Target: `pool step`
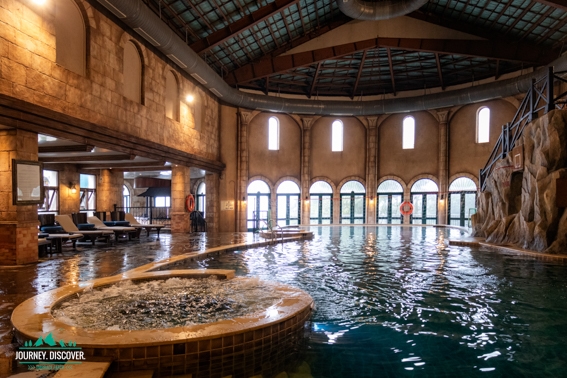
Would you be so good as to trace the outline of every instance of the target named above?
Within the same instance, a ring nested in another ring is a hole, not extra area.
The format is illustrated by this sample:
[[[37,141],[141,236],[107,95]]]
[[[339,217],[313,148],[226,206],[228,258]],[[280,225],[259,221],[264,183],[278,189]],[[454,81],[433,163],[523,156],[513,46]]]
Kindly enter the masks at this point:
[[[116,372],[110,373],[105,377],[108,378],[152,378],[154,372],[151,370],[141,370],[140,371],[136,371]]]

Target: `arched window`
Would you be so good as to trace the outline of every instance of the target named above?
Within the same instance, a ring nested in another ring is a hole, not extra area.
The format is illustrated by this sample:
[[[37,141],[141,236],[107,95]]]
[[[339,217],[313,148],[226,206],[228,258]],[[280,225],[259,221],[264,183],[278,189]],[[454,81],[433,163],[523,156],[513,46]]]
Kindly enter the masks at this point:
[[[167,71],[166,76],[165,109],[166,117],[174,120],[179,121],[179,86],[177,80],[175,76],[171,71]]]
[[[476,212],[476,199],[477,189],[474,181],[466,177],[459,177],[452,182],[449,187],[449,224],[464,227],[469,227],[470,217],[472,214]]]
[[[277,189],[277,222],[279,226],[292,225],[299,225],[300,221],[300,189],[296,183],[288,180],[281,183]]]
[[[196,199],[196,210],[201,212],[203,216],[204,217],[205,217],[206,207],[206,184],[202,181],[197,188]]]
[[[342,121],[339,120],[335,120],[332,124],[332,151],[343,151],[343,125]]]
[[[248,231],[253,231],[263,229],[267,229],[270,221],[268,217],[270,208],[270,189],[267,183],[258,179],[249,184],[247,191],[247,227]]]
[[[138,103],[142,103],[142,61],[137,48],[131,41],[128,41],[124,47],[123,75],[124,81],[124,96],[133,101]]]
[[[279,122],[278,118],[274,117],[270,117],[269,119],[268,126],[269,127],[268,132],[268,149],[271,150],[279,150]]]
[[[363,224],[365,221],[365,188],[359,181],[348,181],[341,187],[340,194],[341,209],[340,222],[344,224]]]
[[[415,141],[415,119],[411,116],[406,116],[403,121],[403,149],[413,149]]]
[[[55,22],[56,44],[56,63],[71,71],[84,76],[85,74],[86,50],[86,34],[84,21],[80,11],[76,3],[71,0],[59,0],[55,2]]]
[[[130,200],[130,192],[127,186],[123,185],[123,203],[124,209],[126,212],[130,212],[130,209],[129,209],[131,205]]]
[[[333,200],[332,202],[333,191],[331,185],[323,181],[317,181],[310,188],[310,224],[332,224],[333,219]]]
[[[489,142],[490,126],[490,109],[487,107],[480,107],[477,112],[476,143],[485,143]]]
[[[96,184],[97,180],[95,175],[84,174],[80,174],[79,187],[80,185],[80,212],[85,213],[89,216],[92,216],[96,210]]]
[[[413,213],[410,217],[410,223],[415,224],[437,224],[437,199],[439,190],[437,184],[433,181],[429,179],[420,179],[414,183],[411,189],[411,201],[414,207]]]
[[[376,220],[378,224],[400,224],[403,222],[403,218],[400,212],[400,207],[403,197],[403,189],[401,184],[394,180],[384,180],[378,187],[377,193],[378,205],[376,216]]]

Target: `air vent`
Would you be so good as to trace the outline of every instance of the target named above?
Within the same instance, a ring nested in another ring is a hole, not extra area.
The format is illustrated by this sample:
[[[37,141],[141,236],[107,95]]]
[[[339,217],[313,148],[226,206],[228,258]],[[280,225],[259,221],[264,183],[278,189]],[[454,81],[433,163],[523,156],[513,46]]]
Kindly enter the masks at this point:
[[[126,15],[123,13],[113,5],[113,4],[106,0],[98,0],[99,2],[119,18],[126,18]]]
[[[223,96],[218,90],[214,88],[210,88],[210,91],[213,93],[218,97],[223,97]]]
[[[187,68],[187,65],[183,63],[180,59],[173,54],[166,55],[172,60],[178,65],[182,68]]]
[[[191,76],[196,79],[196,80],[202,84],[207,84],[207,80],[206,82],[202,77],[195,73],[192,73]]]
[[[135,31],[143,37],[154,46],[160,46],[160,44],[152,37],[145,31],[141,28],[134,28],[134,32]]]

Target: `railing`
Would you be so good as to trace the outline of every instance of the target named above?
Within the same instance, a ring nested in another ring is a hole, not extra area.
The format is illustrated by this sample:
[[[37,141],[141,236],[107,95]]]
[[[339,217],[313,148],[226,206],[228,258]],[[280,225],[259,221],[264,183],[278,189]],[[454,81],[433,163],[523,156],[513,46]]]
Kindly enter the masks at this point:
[[[191,228],[192,232],[207,232],[207,223],[201,211],[194,211],[190,213],[191,224]]]
[[[555,80],[567,83],[567,80],[558,75],[564,75],[567,71],[553,73],[553,67],[549,67],[547,75],[539,79],[533,79],[530,88],[521,103],[512,121],[502,126],[502,131],[494,147],[484,168],[480,170],[479,178],[481,191],[485,191],[487,179],[493,171],[494,165],[497,161],[506,157],[508,153],[512,151],[516,142],[521,136],[526,126],[535,119],[538,118],[539,113],[545,114],[555,109],[563,109],[567,103],[566,97],[567,91],[559,94],[554,97],[554,84]]]
[[[168,227],[171,225],[171,216],[170,218],[171,208],[169,207],[155,207],[151,206],[135,207],[130,206],[128,207],[124,207],[114,206],[114,211],[124,211],[130,213],[137,219],[139,223],[144,224],[162,224]]]

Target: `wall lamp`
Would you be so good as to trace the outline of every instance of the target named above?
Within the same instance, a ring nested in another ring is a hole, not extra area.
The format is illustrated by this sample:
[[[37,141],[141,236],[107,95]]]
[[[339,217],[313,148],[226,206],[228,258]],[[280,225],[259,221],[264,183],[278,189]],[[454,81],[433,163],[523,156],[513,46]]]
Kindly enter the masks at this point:
[[[76,188],[76,184],[72,183],[74,182],[69,182],[68,187],[69,189],[72,194],[76,194],[77,190]]]
[[[192,103],[194,100],[194,96],[191,94],[187,94],[185,98],[185,101],[188,103]]]
[[[305,198],[305,202],[308,203],[309,203],[310,199],[309,200],[309,196],[306,195]]]
[[[242,202],[246,203],[244,202],[246,202],[246,198],[244,195],[242,198]]]

